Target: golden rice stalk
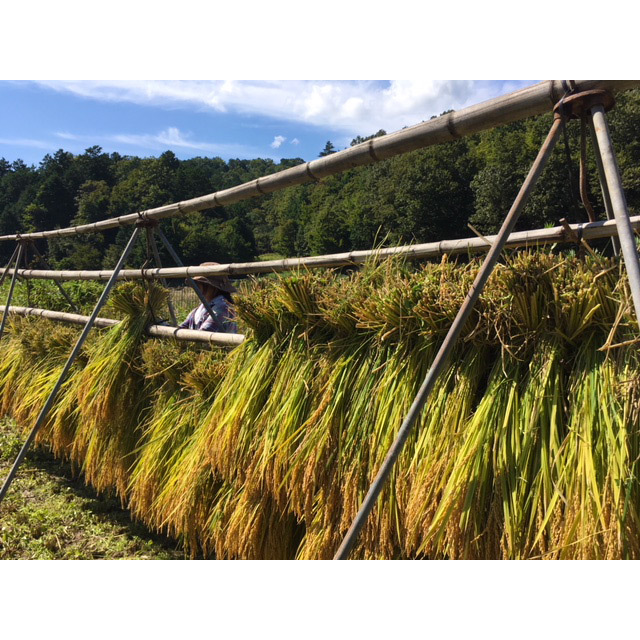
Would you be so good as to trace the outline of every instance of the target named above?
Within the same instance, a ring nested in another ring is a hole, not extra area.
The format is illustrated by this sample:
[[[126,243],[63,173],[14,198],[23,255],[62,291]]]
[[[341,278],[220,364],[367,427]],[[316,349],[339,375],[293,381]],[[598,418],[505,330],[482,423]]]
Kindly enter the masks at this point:
[[[134,515],[159,529],[164,518],[157,508],[156,500],[166,483],[173,465],[177,464],[188,440],[198,427],[206,406],[224,374],[224,362],[220,350],[199,352],[174,343],[164,343],[149,341],[144,349],[147,381],[155,386],[154,399],[140,444],[136,462],[131,474],[129,494],[129,507]]]
[[[401,540],[404,558],[434,553],[435,549],[425,544],[429,529],[465,436],[465,429],[477,401],[478,388],[482,385],[486,371],[488,351],[484,348],[473,345],[453,357],[449,366],[442,375],[442,380],[433,391],[434,398],[424,412],[423,423],[413,452],[399,483],[403,487],[406,495],[406,533]]]
[[[88,364],[76,377],[71,392],[76,395],[79,409],[78,424],[72,448],[72,459],[81,466],[87,479],[98,491],[115,489],[124,501],[129,480],[129,471],[135,461],[133,454],[141,435],[142,416],[149,399],[140,365],[140,351],[145,339],[145,328],[166,304],[166,291],[155,285],[126,283],[116,288],[111,295],[110,305],[115,312],[125,317],[119,324],[103,333],[90,350]]]

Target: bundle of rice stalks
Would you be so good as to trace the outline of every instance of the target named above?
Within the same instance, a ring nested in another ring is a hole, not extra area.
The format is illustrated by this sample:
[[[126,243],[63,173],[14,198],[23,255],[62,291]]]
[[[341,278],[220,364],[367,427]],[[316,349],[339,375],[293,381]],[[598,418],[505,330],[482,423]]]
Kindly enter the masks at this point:
[[[124,317],[119,324],[103,332],[88,351],[88,364],[71,379],[65,395],[76,398],[78,409],[78,423],[72,447],[72,460],[81,465],[87,480],[99,491],[115,489],[124,501],[127,490],[130,469],[135,461],[134,451],[142,433],[143,413],[150,399],[142,370],[140,352],[145,340],[145,328],[166,304],[166,291],[157,286],[125,283],[116,288],[111,295],[109,306],[114,313]]]
[[[136,516],[158,529],[162,528],[163,517],[156,507],[156,499],[165,485],[172,468],[178,461],[189,438],[200,424],[199,420],[225,372],[226,367],[223,350],[206,351],[183,343],[156,340],[147,342],[142,353],[147,384],[152,394],[151,403],[139,446],[137,459],[131,475],[129,497],[129,507]]]
[[[433,548],[425,543],[436,511],[442,499],[447,482],[451,475],[465,435],[465,428],[476,404],[479,390],[483,385],[489,353],[488,348],[471,348],[458,352],[434,389],[432,396],[424,413],[423,424],[418,430],[417,440],[410,459],[404,466],[400,482],[405,495],[406,528],[401,540],[403,557],[423,557],[434,553]]]
[[[115,487],[140,519],[183,540],[191,554],[229,558],[330,558],[351,524],[478,269],[477,260],[459,266],[445,259],[416,269],[397,261],[375,262],[347,275],[302,273],[255,281],[237,297],[237,312],[248,339],[232,352],[206,351],[143,338],[144,327],[165,302],[160,292],[127,284],[114,296],[123,324],[97,336],[65,386],[46,433],[61,454],[69,450],[97,488]],[[640,358],[637,352],[637,330],[617,264],[610,259],[531,251],[515,253],[496,268],[449,361],[437,382],[351,555],[362,558],[611,558],[640,556],[640,496],[636,475],[640,449]],[[17,329],[5,343],[0,368],[0,396],[3,406],[30,420],[43,394],[28,385],[35,378],[46,388],[60,363],[52,354],[41,358],[40,337]]]
[[[79,334],[78,328],[58,324],[47,320],[14,316],[10,322],[8,339],[0,373],[3,411],[10,413],[27,431],[31,429],[41,409],[58,379],[69,354]],[[73,430],[71,413],[62,393],[55,411],[50,413],[45,424],[36,437],[36,444],[47,443],[60,457],[67,457]],[[75,362],[72,371],[79,371],[86,363],[85,352]]]
[[[226,370],[225,381],[212,391],[210,385],[203,384],[203,372],[195,372],[189,383],[193,388],[192,400],[185,403],[173,425],[173,429],[179,429],[181,442],[167,465],[162,485],[153,500],[152,509],[154,525],[183,540],[192,557],[200,553],[207,557],[212,554],[226,524],[234,490],[234,484],[224,481],[222,475],[212,469],[209,450],[210,428],[219,412],[219,407],[229,402],[231,418],[233,407],[242,405],[242,396],[235,385],[236,381],[251,380],[250,371],[263,361],[259,356],[270,355],[267,346],[260,347],[248,340],[229,355],[225,364]],[[248,389],[247,400],[250,405],[252,389]],[[253,398],[255,404],[260,406],[260,400]]]
[[[294,557],[303,529],[292,514],[282,510],[274,502],[268,493],[252,491],[245,486],[239,486],[232,483],[223,483],[213,502],[208,530],[218,559],[259,559],[280,560]]]
[[[570,378],[568,403],[571,408],[567,435],[560,453],[558,477],[545,520],[550,530],[550,541],[542,557],[594,559],[640,558],[640,496],[638,492],[637,465],[640,454],[638,432],[639,419],[638,408],[640,381],[640,369],[637,352],[629,351],[613,358],[597,351],[593,342],[587,342],[581,348]]]
[[[205,557],[255,559],[284,559],[293,557],[299,541],[300,528],[295,518],[279,509],[267,493],[250,491],[243,483],[225,481],[214,473],[209,463],[206,449],[207,431],[199,427],[207,417],[203,412],[195,419],[196,427],[172,461],[169,467],[161,490],[154,502],[155,524],[174,537],[181,539],[193,558],[200,554]]]

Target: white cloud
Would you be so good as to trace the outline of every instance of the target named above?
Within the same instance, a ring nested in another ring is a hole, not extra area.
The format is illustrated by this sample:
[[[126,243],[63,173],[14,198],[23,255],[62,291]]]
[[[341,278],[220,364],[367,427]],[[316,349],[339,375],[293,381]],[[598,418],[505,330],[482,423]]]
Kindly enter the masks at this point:
[[[361,81],[47,81],[40,84],[61,92],[69,92],[83,97],[107,101],[123,101],[169,108],[176,106],[255,115],[337,129],[348,134],[368,135],[382,128],[390,132],[421,122],[448,109],[458,109],[532,83],[527,81],[492,82],[449,80],[397,80],[392,82]]]
[[[162,147],[167,148],[181,148],[206,151],[213,151],[219,146],[211,143],[189,140],[177,127],[168,127],[168,128],[156,134],[118,134],[108,137],[112,140],[124,144],[152,148]]]
[[[124,145],[146,150],[163,151],[168,149],[177,150],[192,150],[205,152],[211,155],[220,155],[226,157],[256,157],[260,154],[260,150],[238,144],[224,144],[193,140],[189,135],[182,132],[176,127],[169,127],[155,134],[138,134],[124,133],[108,135],[80,135],[67,132],[55,132],[57,137],[82,143],[97,144],[104,146]]]
[[[10,145],[20,147],[27,147],[43,149],[49,149],[53,146],[51,144],[44,141],[32,139],[20,138],[16,138],[12,139],[8,138],[0,138],[0,145]]]
[[[300,143],[299,139],[295,138],[293,138],[290,142],[290,144],[295,145],[301,144]]]
[[[282,144],[286,141],[286,137],[280,135],[276,135],[278,136],[275,136],[273,141],[270,146],[275,149],[276,149],[280,148]]]
[[[55,135],[60,138],[67,140],[74,140],[72,141],[78,140],[78,136],[74,134],[64,131],[60,131],[62,132],[55,132]]]

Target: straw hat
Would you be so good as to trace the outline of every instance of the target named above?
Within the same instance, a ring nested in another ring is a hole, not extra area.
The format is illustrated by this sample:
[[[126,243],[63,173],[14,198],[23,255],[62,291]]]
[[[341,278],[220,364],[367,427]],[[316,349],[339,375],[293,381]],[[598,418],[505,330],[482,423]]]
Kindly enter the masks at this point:
[[[191,279],[197,282],[202,282],[210,285],[222,291],[230,293],[236,293],[237,290],[226,275],[222,275],[220,276],[196,276]],[[201,267],[218,265],[221,263],[215,262],[206,262],[200,264]]]

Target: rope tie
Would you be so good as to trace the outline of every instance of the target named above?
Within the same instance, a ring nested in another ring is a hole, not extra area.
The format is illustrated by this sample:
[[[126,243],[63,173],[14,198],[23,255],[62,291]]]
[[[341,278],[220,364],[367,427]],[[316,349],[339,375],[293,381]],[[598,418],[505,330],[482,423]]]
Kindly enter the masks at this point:
[[[148,212],[146,210],[137,212],[138,221],[136,225],[146,227],[158,224],[156,221],[149,218],[148,216]]]

